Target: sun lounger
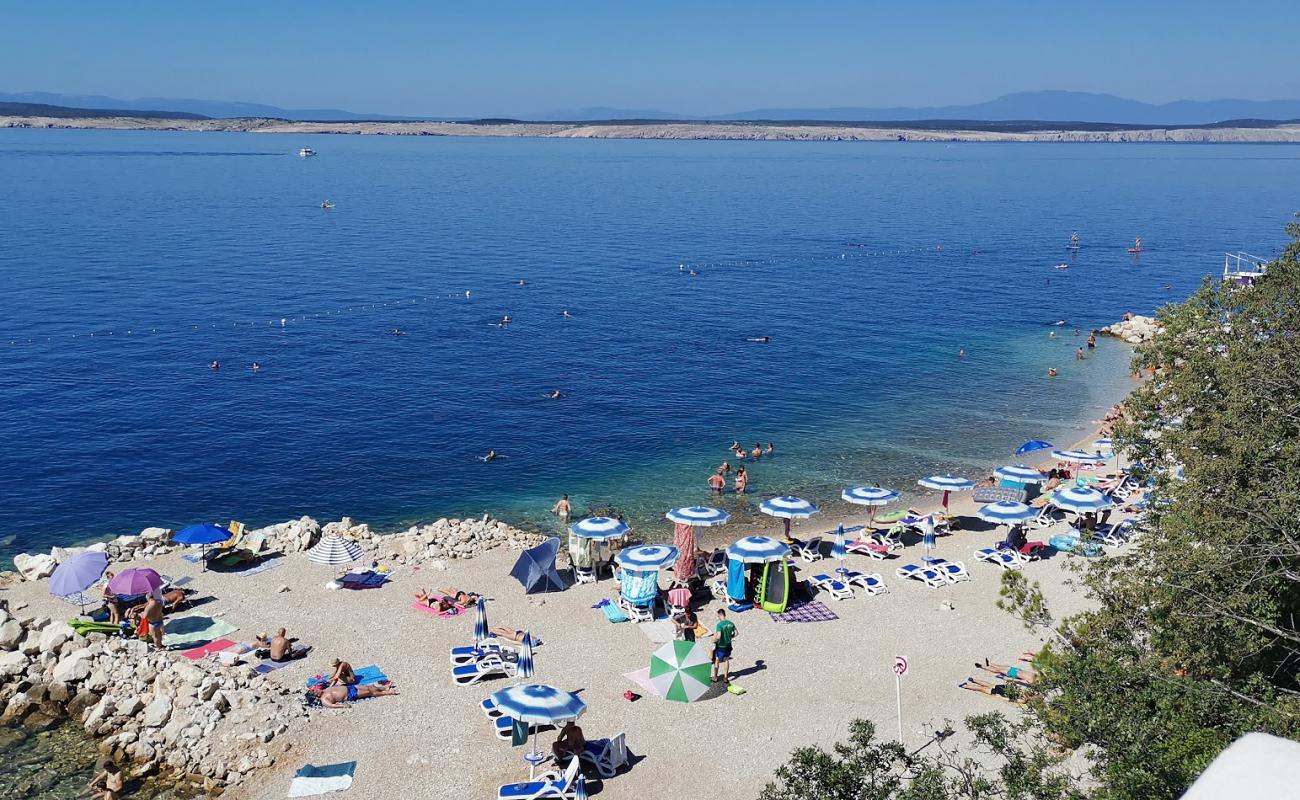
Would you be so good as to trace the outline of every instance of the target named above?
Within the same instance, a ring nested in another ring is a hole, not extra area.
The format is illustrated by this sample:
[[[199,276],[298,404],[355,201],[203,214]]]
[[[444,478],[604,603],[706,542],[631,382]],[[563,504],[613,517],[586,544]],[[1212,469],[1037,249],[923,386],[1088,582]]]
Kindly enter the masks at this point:
[[[869,597],[887,591],[887,587],[879,573],[864,573],[856,571],[847,571],[841,575],[845,582],[852,586],[859,586]]]
[[[969,580],[972,578],[961,561],[949,561],[945,559],[932,559],[929,564],[930,568],[937,571],[950,583],[956,583],[965,580]]]
[[[504,716],[502,712],[490,695],[480,703],[480,708],[489,719],[493,719]]]
[[[478,645],[454,647],[450,649],[450,664],[459,665],[473,663],[488,655],[502,657],[503,650],[502,644],[493,642],[482,642]]]
[[[620,596],[617,600],[617,605],[633,623],[654,621],[654,613],[655,597],[644,601],[636,602]]]
[[[465,686],[473,685],[484,679],[492,677],[512,677],[515,672],[515,663],[504,659],[498,654],[488,654],[483,657],[471,663],[459,665],[452,668],[452,677],[454,685]]]
[[[893,526],[883,531],[876,530],[871,537],[877,542],[887,548],[890,553],[901,549],[905,546],[902,541],[902,534],[906,527],[900,523]]]
[[[876,560],[885,560],[889,558],[892,551],[889,545],[884,544],[880,542],[869,540],[858,540],[846,544],[846,552],[864,555]]]
[[[820,590],[829,593],[832,598],[836,600],[850,599],[853,595],[853,591],[848,585],[828,575],[822,574],[811,576],[810,582]]]
[[[708,556],[708,558],[702,561],[703,568],[707,575],[711,577],[725,573],[727,569],[727,559],[725,551],[720,549],[714,549]]]
[[[512,738],[514,723],[513,718],[502,715],[491,718],[493,724],[496,737],[509,742]],[[538,731],[538,725],[534,723],[528,723],[528,732],[530,736]]]
[[[992,564],[1008,570],[1021,568],[1025,562],[1015,551],[1003,549],[999,550],[988,548],[984,548],[975,551],[975,556],[977,560]]]
[[[928,568],[923,568],[914,564],[907,564],[899,567],[895,572],[898,577],[917,580],[932,588],[936,588],[948,585],[948,581],[936,570]]]
[[[1045,505],[1040,508],[1038,516],[1029,521],[1028,525],[1040,529],[1049,527],[1059,522],[1064,521],[1064,517],[1055,506],[1050,505],[1050,499],[1049,504]]]
[[[238,548],[242,541],[245,532],[245,528],[242,522],[232,520],[227,529],[233,534],[230,538],[217,544],[214,549],[228,551]]]
[[[1094,533],[1094,538],[1103,544],[1114,547],[1122,546],[1128,542],[1133,526],[1131,521],[1123,521],[1110,525],[1098,525]]]
[[[592,568],[588,567],[581,567],[573,566],[573,573],[575,584],[587,584],[596,582],[596,577]]]
[[[613,738],[591,741],[587,741],[583,752],[579,754],[579,758],[592,766],[602,778],[613,778],[618,770],[629,763],[629,758],[626,746],[624,733],[620,733]]]
[[[569,765],[562,774],[552,771],[541,774],[534,781],[504,785],[499,788],[498,796],[499,800],[541,800],[545,798],[572,798],[575,794],[574,784],[578,776],[581,759],[576,758],[571,760]]]
[[[792,539],[791,549],[792,553],[802,560],[809,563],[821,560],[824,557],[821,551],[823,539],[819,535],[806,541]]]

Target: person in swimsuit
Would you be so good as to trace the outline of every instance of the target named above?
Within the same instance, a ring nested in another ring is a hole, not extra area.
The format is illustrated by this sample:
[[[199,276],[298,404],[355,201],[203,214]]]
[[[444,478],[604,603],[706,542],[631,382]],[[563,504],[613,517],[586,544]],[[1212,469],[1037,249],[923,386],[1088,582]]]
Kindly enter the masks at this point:
[[[696,635],[695,630],[698,625],[698,619],[695,613],[689,609],[687,609],[673,618],[673,623],[676,630],[684,641],[692,642],[696,641]]]
[[[480,458],[485,462],[489,462],[496,459],[498,457],[498,453],[494,450],[490,450],[486,455]]]
[[[730,474],[732,470],[730,463],[727,461],[725,461],[720,465],[719,470],[724,476]]]
[[[765,453],[770,458],[774,453],[774,446],[773,442],[769,441],[766,448]]]
[[[718,494],[722,494],[725,484],[725,480],[720,469],[708,478],[708,485],[711,491]]]
[[[1031,686],[1037,679],[1037,673],[1030,668],[1003,664],[991,663],[986,659],[983,664],[976,662],[975,666],[979,669],[1004,678],[1009,681],[1015,682],[1027,687]]]
[[[1033,693],[1015,683],[1017,690],[1014,697],[1008,694],[1008,683],[993,683],[981,681],[969,676],[965,681],[959,684],[959,688],[965,689],[1005,699],[1016,704],[1026,704]]]
[[[748,475],[743,465],[738,467],[734,480],[736,493],[742,495],[746,493],[748,479]]]
[[[524,639],[525,631],[521,629],[513,629],[506,627],[493,627],[489,629],[490,635],[494,638],[521,645]],[[533,642],[534,646],[539,643],[535,640]]]
[[[114,761],[110,760],[105,762],[102,769],[92,778],[87,787],[96,800],[119,800],[124,789],[124,776]]]
[[[384,696],[390,696],[400,694],[391,682],[383,682],[378,684],[372,684],[360,686],[352,685],[335,686],[327,688],[320,693],[319,698],[322,705],[327,708],[346,708],[347,704],[358,700]]]
[[[573,758],[579,756],[585,751],[586,745],[585,737],[581,729],[574,720],[569,720],[563,726],[557,739],[553,745],[553,755],[557,763],[566,763]]]
[[[114,576],[113,571],[106,571],[104,575],[104,584],[102,590],[102,597],[105,605],[109,613],[109,622],[115,625],[120,624],[122,620],[122,608],[117,595],[108,588],[108,584]]]
[[[282,626],[269,641],[270,660],[277,662],[285,662],[300,659],[309,654],[312,648],[306,645],[297,645],[297,639],[287,637],[286,630]]]
[[[752,449],[750,454],[752,458],[756,460],[761,459],[763,451],[762,450],[761,444],[756,442],[754,448]]]
[[[345,686],[353,686],[357,681],[357,677],[353,668],[349,663],[336,657],[330,662],[333,668],[333,672],[326,682],[326,687]]]
[[[209,368],[215,370],[220,370],[220,363],[218,360],[214,360],[210,363]]]
[[[1076,353],[1076,360],[1084,360],[1085,356],[1083,348],[1077,348]]]
[[[1047,374],[1049,378],[1053,378],[1057,376],[1057,370],[1054,368],[1048,368]]]
[[[261,367],[260,363],[255,361],[256,362],[252,362],[251,369],[254,371],[260,371]]]
[[[1093,349],[1097,346],[1097,341],[1096,337],[1094,333],[1090,333],[1086,341],[1087,346],[1089,349]]]
[[[549,398],[552,399],[562,399],[563,395],[560,389],[556,388],[553,392],[550,393]]]
[[[562,521],[567,522],[570,516],[572,509],[568,495],[564,494],[552,507],[551,512],[559,517]]]
[[[148,597],[143,609],[142,615],[149,625],[149,634],[156,649],[164,649],[164,642],[165,628],[163,603],[157,591]]]

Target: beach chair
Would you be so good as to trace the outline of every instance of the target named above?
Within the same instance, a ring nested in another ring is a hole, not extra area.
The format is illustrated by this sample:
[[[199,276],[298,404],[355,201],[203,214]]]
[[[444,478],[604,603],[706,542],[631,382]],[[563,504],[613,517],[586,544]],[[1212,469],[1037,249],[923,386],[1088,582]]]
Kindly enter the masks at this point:
[[[930,588],[936,588],[948,585],[948,581],[936,570],[929,568],[923,568],[914,564],[905,564],[896,569],[896,575],[901,578],[918,580]]]
[[[675,588],[668,591],[669,603],[669,617],[675,616],[688,610],[692,597],[691,589],[685,588]]]
[[[633,601],[621,596],[617,600],[617,605],[628,617],[634,623],[654,621],[654,612],[655,598],[641,601]]]
[[[574,566],[572,570],[575,584],[581,584],[596,583],[596,578],[594,571],[589,567],[586,568]]]
[[[452,677],[454,685],[463,686],[474,685],[487,678],[496,677],[513,677],[515,673],[515,662],[506,660],[502,654],[488,654],[473,662],[452,667]]]
[[[992,564],[1007,570],[1022,568],[1024,562],[1017,552],[1007,549],[999,550],[991,548],[984,548],[975,551],[974,554],[977,560]]]
[[[824,557],[821,551],[823,539],[819,536],[805,541],[795,539],[791,539],[791,551],[800,559],[809,563],[821,560]]]
[[[721,601],[728,602],[729,600],[727,593],[725,578],[718,578],[709,582],[708,586],[710,593],[713,598]]]
[[[877,530],[872,534],[872,538],[885,547],[890,553],[904,548],[904,544],[902,540],[902,535],[907,526],[898,523],[883,531]]]
[[[846,571],[842,576],[845,582],[852,586],[858,586],[870,597],[887,591],[887,587],[879,573],[864,573],[856,571]]]
[[[223,542],[218,543],[214,548],[218,550],[231,550],[239,546],[245,533],[245,528],[244,523],[232,520],[226,528],[232,533],[231,537]]]
[[[929,567],[937,571],[950,583],[955,583],[966,580],[971,580],[971,576],[961,561],[949,561],[945,559],[934,559],[929,563]]]
[[[641,572],[630,570],[623,570],[620,579],[620,594],[617,600],[618,607],[624,611],[633,622],[653,621],[655,606],[659,592],[657,581],[657,572]]]
[[[836,600],[850,599],[853,595],[853,591],[848,585],[828,575],[822,574],[811,576],[810,582],[820,590],[829,593],[832,598]]]
[[[701,560],[702,568],[705,573],[709,577],[725,574],[727,567],[727,559],[725,551],[720,549],[714,549],[706,559]]]
[[[508,657],[502,643],[485,641],[473,646],[462,646],[450,648],[450,662],[453,666],[473,663],[487,656],[494,656],[505,659]],[[505,642],[504,647],[510,644]]]
[[[499,789],[498,800],[542,800],[546,798],[573,798],[575,794],[574,785],[578,775],[582,759],[574,757],[562,774],[552,771],[538,775],[536,780],[520,783],[503,785]]]
[[[592,766],[602,778],[611,778],[615,776],[618,770],[629,763],[629,757],[625,741],[625,733],[620,733],[613,738],[591,741],[587,741],[583,752],[579,755],[579,759]]]
[[[480,703],[480,708],[488,719],[495,719],[503,716],[504,714],[497,705],[490,695]]]
[[[503,715],[499,715],[491,719],[497,739],[508,741],[512,739],[514,720],[510,717]],[[536,733],[540,729],[537,723],[528,723],[528,732],[530,736]]]
[[[854,541],[846,544],[846,553],[860,554],[876,560],[885,560],[891,557],[891,551],[890,547],[882,543],[866,539]]]
[[[1065,521],[1064,515],[1049,502],[1040,508],[1038,516],[1030,520],[1027,524],[1032,527],[1041,529],[1049,527],[1059,522]]]
[[[1122,546],[1128,542],[1133,526],[1132,522],[1127,520],[1108,525],[1098,525],[1094,533],[1094,539],[1105,545],[1116,547]]]

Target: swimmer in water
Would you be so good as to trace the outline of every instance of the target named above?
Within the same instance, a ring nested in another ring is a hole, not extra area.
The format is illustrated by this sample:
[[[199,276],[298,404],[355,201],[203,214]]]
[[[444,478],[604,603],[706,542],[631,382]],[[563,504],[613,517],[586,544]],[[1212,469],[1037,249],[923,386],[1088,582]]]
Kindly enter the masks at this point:
[[[964,349],[960,349],[958,355],[959,358],[965,358],[967,354],[965,350]]]
[[[391,335],[398,336],[404,336],[406,333],[399,328],[394,328]]]
[[[466,289],[465,296],[467,299],[471,297],[471,293],[468,289],[467,291]]]
[[[773,442],[769,441],[766,448],[765,453],[770,458],[774,453],[774,446]]]
[[[572,318],[572,315],[566,310],[562,311],[562,316],[565,318]]]
[[[511,320],[508,314],[502,317],[498,324],[501,327],[505,327],[510,324]]]
[[[1054,326],[1062,326],[1066,325],[1066,321],[1062,319],[1059,319],[1050,324]]]
[[[1056,332],[1054,331],[1049,331],[1049,338],[1053,338],[1052,339],[1056,338]]]
[[[561,399],[563,396],[562,392],[557,387],[549,396],[550,399]]]
[[[1048,378],[1053,378],[1057,376],[1057,369],[1048,367],[1047,374]]]
[[[517,285],[521,287],[525,286],[526,285],[526,281],[524,279],[520,279]]]
[[[481,457],[481,460],[485,462],[489,462],[497,458],[499,454],[494,450],[490,450],[486,455]]]
[[[210,363],[209,368],[213,370],[219,370],[221,366],[219,360],[214,360]]]
[[[250,368],[254,371],[258,371],[262,368],[259,362],[253,361]]]
[[[1070,247],[1073,249],[1079,249],[1080,238],[1076,230],[1072,234],[1070,238]]]
[[[765,343],[770,342],[770,337],[765,336],[761,337],[747,337],[745,341],[752,342],[761,343]]]
[[[1081,334],[1080,330],[1076,328],[1073,332],[1073,335],[1077,337],[1081,335]]]
[[[697,277],[698,273],[694,270],[693,269],[689,271],[689,276],[692,277]]]
[[[1084,360],[1085,356],[1083,348],[1076,348],[1076,360]]]

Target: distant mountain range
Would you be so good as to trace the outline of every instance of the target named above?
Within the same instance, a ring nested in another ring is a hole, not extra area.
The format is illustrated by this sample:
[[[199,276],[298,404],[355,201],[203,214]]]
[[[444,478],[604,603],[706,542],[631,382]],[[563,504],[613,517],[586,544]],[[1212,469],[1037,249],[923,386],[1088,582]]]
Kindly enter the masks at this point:
[[[1259,101],[1234,99],[1203,101],[1182,100],[1163,104],[1150,104],[1106,94],[1052,90],[1009,94],[984,103],[944,106],[896,107],[767,108],[712,115],[688,115],[668,111],[606,107],[587,107],[509,116],[519,120],[568,122],[620,120],[898,122],[930,120],[1001,121],[1042,121],[1144,125],[1202,125],[1231,120],[1300,120],[1300,100]],[[456,120],[466,117],[367,114],[335,109],[288,109],[263,104],[170,98],[142,98],[126,100],[97,95],[70,95],[40,92],[0,93],[0,102],[35,104],[120,112],[170,112],[218,118],[245,117],[267,117],[294,120],[331,121]]]

